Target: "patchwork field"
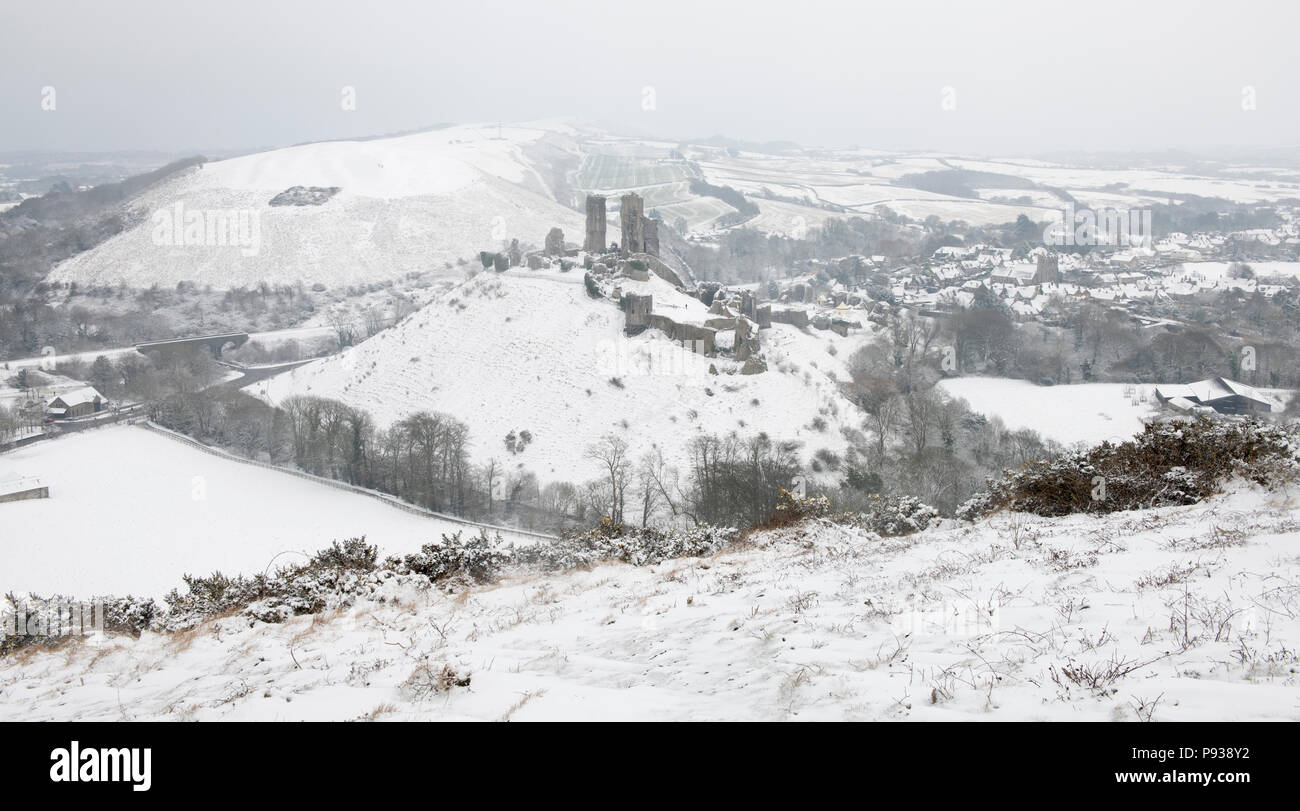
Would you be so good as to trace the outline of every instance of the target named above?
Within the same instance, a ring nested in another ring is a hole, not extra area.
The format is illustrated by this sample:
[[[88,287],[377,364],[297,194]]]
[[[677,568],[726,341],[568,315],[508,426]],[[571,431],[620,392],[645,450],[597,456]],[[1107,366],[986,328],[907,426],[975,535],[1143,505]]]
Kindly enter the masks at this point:
[[[663,159],[648,159],[597,153],[587,155],[577,177],[577,185],[581,188],[594,191],[632,189],[685,180],[691,176],[684,165],[674,162],[667,162]]]

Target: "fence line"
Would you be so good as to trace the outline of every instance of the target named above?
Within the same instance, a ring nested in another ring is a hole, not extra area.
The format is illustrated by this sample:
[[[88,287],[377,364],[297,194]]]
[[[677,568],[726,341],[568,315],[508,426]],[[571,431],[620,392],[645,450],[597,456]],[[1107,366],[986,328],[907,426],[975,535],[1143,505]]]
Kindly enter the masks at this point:
[[[402,501],[392,496],[347,483],[255,460],[243,458],[204,444],[190,437],[178,433],[150,421],[136,423],[140,427],[217,457],[230,461],[262,468],[293,476],[327,486],[372,498],[390,506],[418,516],[443,520],[471,527],[547,540],[555,540],[558,536],[516,528],[477,522],[451,515],[426,509]]]
[[[131,421],[141,417],[139,404],[133,404],[115,412],[101,412],[91,419],[81,418],[54,424],[55,430],[36,433],[18,439],[0,442],[0,453],[8,452],[41,441],[55,439],[59,437],[89,429]]]

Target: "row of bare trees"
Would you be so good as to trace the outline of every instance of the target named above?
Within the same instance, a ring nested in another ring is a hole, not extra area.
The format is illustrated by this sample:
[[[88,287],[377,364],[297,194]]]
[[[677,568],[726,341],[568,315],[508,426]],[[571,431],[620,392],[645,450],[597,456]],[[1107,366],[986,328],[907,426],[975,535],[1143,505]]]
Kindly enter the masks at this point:
[[[573,504],[589,516],[607,517],[616,522],[648,526],[663,522],[742,526],[758,523],[769,516],[778,502],[780,489],[790,487],[801,471],[794,444],[774,442],[764,434],[744,438],[734,433],[724,436],[701,434],[693,439],[685,472],[667,462],[659,448],[652,448],[634,460],[624,439],[610,434],[588,448],[587,457],[597,462],[602,475],[573,492]]]

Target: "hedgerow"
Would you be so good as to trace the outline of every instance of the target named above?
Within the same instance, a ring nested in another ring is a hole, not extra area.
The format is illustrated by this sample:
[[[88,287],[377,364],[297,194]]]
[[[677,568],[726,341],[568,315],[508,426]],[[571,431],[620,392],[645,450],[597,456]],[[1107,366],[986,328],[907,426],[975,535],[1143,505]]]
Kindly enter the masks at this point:
[[[1047,517],[1077,513],[1096,513],[1196,503],[1220,491],[1225,481],[1236,476],[1266,486],[1290,479],[1300,467],[1300,432],[1296,425],[1266,424],[1256,420],[1229,421],[1198,418],[1189,422],[1177,421],[1150,423],[1132,440],[1116,444],[1105,442],[1091,449],[1030,463],[1018,471],[1004,471],[1002,478],[988,481],[988,488],[957,508],[957,517],[972,520],[1002,510],[1028,512]]]
[[[622,561],[639,567],[672,558],[715,554],[736,539],[736,530],[706,526],[670,531],[633,527],[606,520],[590,531],[572,532],[557,539],[519,547],[505,542],[499,534],[491,537],[485,529],[469,536],[460,532],[442,535],[439,541],[423,545],[419,553],[379,560],[378,549],[362,537],[337,542],[302,563],[282,567],[271,573],[229,576],[217,571],[207,576],[183,575],[184,590],[174,589],[165,596],[161,606],[151,599],[111,598],[90,602],[103,605],[103,630],[110,634],[138,636],[144,631],[171,632],[186,629],[213,618],[240,615],[252,621],[279,623],[293,617],[351,605],[359,598],[378,595],[385,583],[397,579],[426,585],[445,581],[491,583],[507,571],[559,571],[587,567],[606,561]],[[0,635],[0,654],[32,645],[52,646],[65,639],[55,628],[53,632]],[[62,598],[42,600],[21,601],[54,615]],[[25,626],[38,630],[51,627],[43,614],[35,621],[24,619]]]

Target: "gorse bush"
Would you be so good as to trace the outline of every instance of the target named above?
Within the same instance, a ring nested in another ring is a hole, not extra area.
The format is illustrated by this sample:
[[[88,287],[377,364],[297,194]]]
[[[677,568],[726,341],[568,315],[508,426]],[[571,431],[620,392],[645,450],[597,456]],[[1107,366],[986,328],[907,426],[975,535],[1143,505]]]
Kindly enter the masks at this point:
[[[230,577],[218,572],[203,578],[184,574],[185,593],[174,589],[165,597],[166,613],[160,620],[163,630],[177,630],[195,625],[209,618],[243,611],[253,618],[268,622],[281,622],[293,616],[316,613],[325,609],[350,604],[359,594],[373,593],[380,580],[371,576],[378,568],[378,550],[360,537],[334,543],[330,547],[315,554],[305,563],[281,568],[271,575],[263,574]]]
[[[459,574],[474,582],[489,582],[495,579],[503,568],[511,563],[510,547],[501,546],[499,535],[495,544],[483,529],[477,534],[464,539],[461,532],[443,536],[440,542],[423,545],[419,553],[405,556],[398,564],[395,560],[391,567],[400,573],[421,575],[431,580],[437,580]]]
[[[1201,418],[1188,422],[1175,421],[1148,424],[1133,440],[1116,444],[1105,442],[1089,450],[1064,454],[1048,460],[1035,461],[1016,471],[1009,471],[959,508],[956,516],[971,520],[1002,510],[1023,511],[1045,516],[1058,516],[1079,512],[1106,513],[1124,510],[1196,503],[1220,491],[1224,481],[1235,476],[1266,486],[1288,479],[1300,466],[1300,431],[1296,426],[1270,425],[1255,420],[1225,421]]]
[[[830,518],[834,523],[861,528],[884,537],[907,535],[926,529],[940,515],[938,510],[912,496],[888,496],[873,494],[868,497],[868,508],[858,513],[842,513]]]
[[[805,519],[822,517],[828,514],[830,509],[830,500],[825,496],[799,496],[784,488],[781,488],[775,510],[772,515],[763,525],[768,526],[782,526],[791,524]]]
[[[283,567],[272,573],[229,576],[217,571],[207,576],[183,575],[184,591],[173,589],[159,606],[154,600],[129,597],[90,601],[102,604],[105,633],[138,637],[144,631],[172,632],[190,628],[215,617],[241,615],[251,620],[277,624],[296,616],[352,605],[359,597],[377,596],[386,582],[405,579],[426,585],[444,581],[481,584],[496,581],[505,571],[559,571],[587,567],[606,561],[620,561],[639,566],[679,557],[711,555],[736,540],[736,530],[706,526],[670,531],[633,527],[607,520],[594,529],[518,547],[486,532],[444,534],[439,541],[423,545],[419,553],[379,560],[378,549],[359,537],[335,543],[303,562]],[[73,601],[56,597],[47,602],[32,598],[38,611],[47,612],[32,620],[24,616],[24,629],[56,629],[52,632],[0,635],[0,654],[31,645],[53,646],[69,636],[57,632],[57,605]]]
[[[734,529],[703,525],[684,530],[664,531],[652,528],[635,527],[605,519],[595,528],[582,532],[570,533],[555,541],[512,549],[519,565],[536,567],[550,572],[589,566],[602,561],[619,561],[638,566],[654,564],[672,558],[705,556],[718,552],[737,539],[739,533]]]
[[[106,634],[138,636],[142,630],[155,626],[163,612],[153,599],[142,599],[129,596],[121,598],[103,597],[81,602],[58,594],[48,599],[34,594],[23,600],[10,592],[0,603],[0,656],[31,645],[51,646],[99,626]]]

